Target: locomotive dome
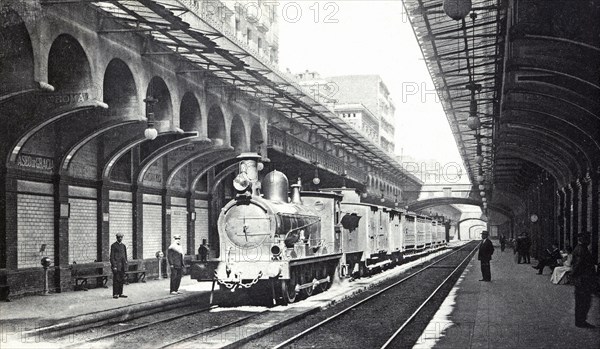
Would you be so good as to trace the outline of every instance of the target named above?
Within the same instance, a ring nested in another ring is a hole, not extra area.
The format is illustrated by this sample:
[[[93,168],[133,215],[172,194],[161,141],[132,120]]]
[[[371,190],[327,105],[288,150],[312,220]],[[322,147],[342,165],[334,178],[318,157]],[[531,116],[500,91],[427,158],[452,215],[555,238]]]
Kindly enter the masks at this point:
[[[275,170],[266,175],[263,179],[261,187],[264,195],[264,198],[268,200],[286,203],[288,202],[288,193],[289,183],[287,178],[285,174],[279,171]]]

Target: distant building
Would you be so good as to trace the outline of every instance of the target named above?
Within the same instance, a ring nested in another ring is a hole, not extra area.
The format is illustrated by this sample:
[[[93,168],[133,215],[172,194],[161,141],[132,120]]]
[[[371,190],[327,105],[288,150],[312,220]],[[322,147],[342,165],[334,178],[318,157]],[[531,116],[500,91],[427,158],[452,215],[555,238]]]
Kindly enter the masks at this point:
[[[393,154],[395,149],[395,107],[387,87],[379,75],[357,75],[322,77],[316,72],[307,71],[296,75],[299,84],[311,91],[314,97],[322,103],[330,106],[339,116],[386,152]]]
[[[274,64],[278,63],[279,48],[277,4],[263,1],[253,2],[221,1],[217,0],[205,1],[187,0],[187,2],[197,4],[201,7],[199,12],[204,19],[208,19],[210,23],[217,26],[220,32],[237,39],[238,42],[255,53],[260,57]]]

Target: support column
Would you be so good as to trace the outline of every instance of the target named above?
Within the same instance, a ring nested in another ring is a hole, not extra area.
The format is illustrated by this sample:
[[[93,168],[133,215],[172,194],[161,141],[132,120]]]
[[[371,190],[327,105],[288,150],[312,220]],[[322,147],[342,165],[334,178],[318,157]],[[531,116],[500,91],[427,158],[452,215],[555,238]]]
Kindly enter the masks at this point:
[[[132,210],[133,208],[132,217],[132,225],[133,223],[132,232],[132,249],[133,247],[132,254],[133,259],[141,259],[143,255],[143,193],[137,185],[132,187]]]
[[[565,208],[566,194],[563,187],[562,189],[557,190],[556,194],[558,198],[556,208],[556,212],[557,218],[556,223],[556,227],[558,234],[558,240],[561,248],[564,248],[566,244],[565,233],[566,228],[565,219]]]
[[[600,243],[600,201],[600,167],[594,177],[591,181],[591,204],[592,208],[591,213],[591,220],[592,246],[592,254],[596,261],[600,261],[599,251],[598,250]]]
[[[0,209],[3,211],[0,214],[5,232],[4,236],[1,243],[0,250],[1,259],[0,262],[0,268],[5,268],[9,270],[16,270],[18,265],[18,251],[17,214],[17,179],[9,174],[8,173],[5,177],[3,173],[3,178],[5,181],[4,192],[0,194]]]
[[[572,184],[572,196],[573,194],[572,203],[572,238],[573,244],[570,246],[573,246],[576,239],[577,234],[581,231],[580,223],[581,211],[581,184],[578,178]]]
[[[102,183],[100,183],[97,189],[98,194],[97,203],[98,210],[97,215],[98,237],[98,242],[97,246],[98,250],[98,261],[109,261],[110,257],[110,220],[109,203],[110,205],[109,196],[109,189]]]
[[[171,195],[168,194],[166,190],[162,194],[162,251],[167,251],[167,250],[171,243]]]
[[[569,245],[574,246],[574,242],[572,238],[572,215],[573,209],[572,202],[573,202],[572,189],[570,183],[565,189],[565,243]]]
[[[196,216],[195,207],[195,200],[193,196],[192,191],[191,191],[186,194],[187,204],[187,238],[188,240],[187,253],[191,255],[196,255],[196,246],[199,246],[201,243],[201,241],[195,241],[195,218],[193,221],[192,218]]]
[[[54,281],[55,291],[58,292],[69,289],[71,285],[71,272],[69,262],[69,219],[70,209],[69,205],[68,184],[63,178],[57,176],[54,184],[55,232],[55,257],[54,262],[55,268]]]

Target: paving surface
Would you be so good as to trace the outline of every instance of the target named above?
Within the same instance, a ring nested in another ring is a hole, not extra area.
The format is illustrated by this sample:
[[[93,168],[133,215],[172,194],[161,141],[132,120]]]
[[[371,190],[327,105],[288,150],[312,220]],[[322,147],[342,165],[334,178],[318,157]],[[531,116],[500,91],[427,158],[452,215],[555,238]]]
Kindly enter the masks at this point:
[[[543,275],[537,275],[530,265],[536,265],[536,261],[532,259],[532,264],[516,264],[512,250],[507,249],[503,254],[497,245],[492,262],[492,282],[480,282],[481,276],[479,262],[474,258],[423,333],[413,349],[436,348],[464,349],[469,348],[559,348],[596,349],[600,348],[600,298],[593,296],[592,307],[588,314],[588,321],[598,327],[594,329],[577,328],[574,324],[574,288],[570,285],[555,285],[550,282],[550,270],[546,268]]]

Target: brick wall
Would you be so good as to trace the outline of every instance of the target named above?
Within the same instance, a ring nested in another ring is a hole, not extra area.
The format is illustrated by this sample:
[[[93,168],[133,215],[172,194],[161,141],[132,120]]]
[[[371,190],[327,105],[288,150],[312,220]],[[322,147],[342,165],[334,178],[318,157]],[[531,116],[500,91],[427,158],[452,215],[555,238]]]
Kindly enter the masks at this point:
[[[18,268],[39,267],[41,257],[46,256],[54,260],[54,197],[25,194],[17,194],[17,233],[18,249],[17,253],[18,263],[17,261]],[[42,244],[46,245],[44,253],[39,253]]]
[[[116,234],[121,233],[124,235],[123,242],[126,246],[127,250],[127,256],[128,260],[133,259],[133,225],[132,216],[133,208],[132,203],[128,202],[111,201],[109,204],[109,213],[110,221],[109,226],[111,245]]]
[[[142,258],[155,258],[155,253],[162,250],[162,205],[144,204],[143,207],[143,254]]]
[[[81,199],[69,198],[70,207],[69,230],[69,264],[76,263],[85,263],[94,262],[98,259],[97,241],[98,237],[97,226],[97,201],[89,199]]]

